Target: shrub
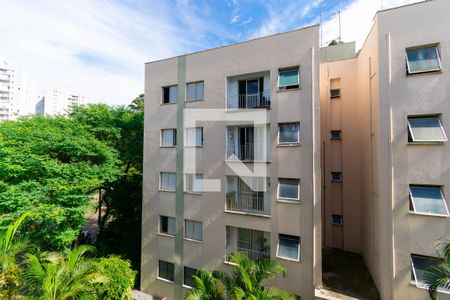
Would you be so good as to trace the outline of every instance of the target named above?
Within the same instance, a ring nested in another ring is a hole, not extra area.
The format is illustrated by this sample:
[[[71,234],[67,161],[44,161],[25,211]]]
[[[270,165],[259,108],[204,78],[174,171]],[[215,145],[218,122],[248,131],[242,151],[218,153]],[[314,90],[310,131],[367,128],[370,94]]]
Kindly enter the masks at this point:
[[[112,299],[125,300],[131,299],[131,290],[134,284],[135,277],[137,272],[131,269],[131,263],[127,260],[123,260],[118,256],[112,255],[105,258],[99,258],[99,266],[102,270],[102,274],[110,279],[107,282],[99,283],[97,290],[100,299]]]

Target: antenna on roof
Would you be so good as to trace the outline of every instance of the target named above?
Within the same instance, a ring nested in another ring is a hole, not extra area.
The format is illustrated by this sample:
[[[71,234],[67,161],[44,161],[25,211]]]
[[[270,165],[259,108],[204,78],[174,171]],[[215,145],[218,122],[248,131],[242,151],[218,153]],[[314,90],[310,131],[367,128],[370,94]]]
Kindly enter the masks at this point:
[[[339,17],[339,42],[341,42],[341,2],[342,1],[338,0],[339,6],[339,13],[338,11]]]
[[[320,22],[319,20],[320,24],[320,46],[318,47],[322,47],[323,43],[322,36],[322,0],[320,0],[319,4],[320,6]]]

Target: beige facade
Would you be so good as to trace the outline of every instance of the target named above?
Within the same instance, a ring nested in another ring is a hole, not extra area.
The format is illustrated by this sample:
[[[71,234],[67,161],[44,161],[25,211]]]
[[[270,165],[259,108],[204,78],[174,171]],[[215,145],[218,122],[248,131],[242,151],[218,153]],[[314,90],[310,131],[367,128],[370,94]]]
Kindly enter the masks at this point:
[[[448,87],[450,66],[450,39],[448,34],[450,2],[443,0],[434,0],[378,12],[374,19],[374,24],[362,48],[354,59],[348,56],[348,44],[330,47],[322,51],[321,78],[321,116],[322,164],[324,176],[323,205],[323,246],[341,248],[362,254],[380,293],[382,299],[429,299],[425,289],[416,287],[415,279],[419,263],[413,259],[428,259],[436,256],[436,242],[450,234],[450,221],[447,208],[450,182],[450,149],[444,133],[450,133],[450,92]],[[424,129],[429,137],[430,128],[437,134],[428,141],[410,137]],[[342,182],[333,182],[330,176],[333,171],[342,172]],[[413,57],[422,48],[420,56],[426,65],[414,65]],[[433,202],[434,208],[420,206],[423,200],[417,193]],[[332,140],[329,133],[333,130],[341,130],[342,138]],[[332,214],[342,215],[342,224],[332,224]],[[330,90],[340,88],[340,98],[332,98]],[[442,293],[439,299],[448,299],[450,295]],[[343,52],[343,60],[338,60],[338,52]],[[420,72],[411,74],[417,66]],[[436,192],[436,196],[430,196],[429,192]]]
[[[242,43],[146,64],[145,101],[145,127],[142,269],[141,290],[150,294],[171,299],[180,299],[185,291],[187,268],[212,270],[217,268],[228,269],[227,254],[236,251],[246,252],[253,258],[268,256],[278,259],[288,270],[287,278],[277,277],[271,284],[307,299],[314,298],[314,287],[321,284],[320,132],[319,113],[319,26],[314,26],[299,30],[258,39]]]

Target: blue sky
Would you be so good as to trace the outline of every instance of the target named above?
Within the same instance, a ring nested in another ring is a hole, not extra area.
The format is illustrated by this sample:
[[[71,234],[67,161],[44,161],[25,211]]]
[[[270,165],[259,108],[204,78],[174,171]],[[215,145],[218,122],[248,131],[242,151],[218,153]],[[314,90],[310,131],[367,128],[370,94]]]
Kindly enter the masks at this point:
[[[110,104],[127,104],[143,90],[145,62],[224,45],[320,23],[320,0],[120,0],[44,0],[40,1],[24,0],[0,0],[0,55],[19,68],[28,71],[33,75],[37,91],[56,86],[68,86],[83,94],[91,102],[102,102]],[[357,40],[357,46],[361,45],[370,27],[375,12],[380,9],[414,2],[418,0],[341,0],[342,40],[347,41]],[[323,43],[339,36],[337,15],[339,0],[322,0]]]

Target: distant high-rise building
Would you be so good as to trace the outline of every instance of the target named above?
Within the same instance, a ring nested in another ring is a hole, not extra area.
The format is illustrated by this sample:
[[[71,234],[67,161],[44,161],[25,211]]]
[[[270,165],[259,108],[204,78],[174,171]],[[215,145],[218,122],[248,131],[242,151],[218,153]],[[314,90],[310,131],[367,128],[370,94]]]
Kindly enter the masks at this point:
[[[34,92],[31,75],[23,70],[16,69],[12,66],[4,59],[0,59],[0,120],[6,120],[4,119],[14,120],[20,116],[33,115],[35,112],[35,103],[36,98]]]
[[[42,93],[42,96],[39,96],[39,100],[36,106],[36,114],[41,115],[61,115],[66,114],[70,111],[73,106],[85,104],[84,96],[78,94],[70,90],[71,89],[57,87],[46,91]]]

